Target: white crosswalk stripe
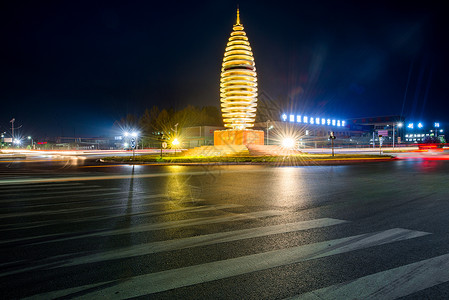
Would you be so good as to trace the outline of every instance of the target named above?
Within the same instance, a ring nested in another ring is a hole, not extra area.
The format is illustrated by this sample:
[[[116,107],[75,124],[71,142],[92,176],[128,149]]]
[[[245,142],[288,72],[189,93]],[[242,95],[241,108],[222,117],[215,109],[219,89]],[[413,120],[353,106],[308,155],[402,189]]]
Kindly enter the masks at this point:
[[[0,244],[6,244],[16,242],[30,241],[31,240],[56,237],[56,239],[34,243],[32,244],[42,244],[87,238],[101,237],[117,235],[152,231],[166,229],[199,225],[236,221],[254,218],[262,218],[272,216],[280,216],[282,213],[278,211],[259,211],[261,212],[256,212],[244,214],[237,214],[229,216],[208,217],[165,222],[161,223],[136,225],[131,228],[112,230],[108,230],[65,238],[57,238],[62,236],[62,234],[51,234],[28,237],[0,241]]]
[[[449,254],[439,256],[435,257],[385,271],[362,277],[352,281],[339,284],[324,288],[305,294],[290,298],[288,299],[304,300],[308,299],[312,300],[317,299],[377,299],[388,300],[406,296],[424,289],[429,288],[442,283],[449,282]]]
[[[149,254],[154,253],[202,246],[241,240],[252,238],[284,233],[324,227],[345,223],[346,221],[334,219],[325,218],[291,223],[261,227],[204,235],[181,239],[158,242],[146,243],[96,254],[78,258],[57,267],[62,267],[108,260],[124,258]]]
[[[403,240],[415,238],[430,234],[425,232],[414,231],[398,228],[375,233],[371,233],[295,247],[267,252],[197,265],[137,276],[131,278],[123,282],[117,282],[112,286],[83,295],[88,298],[111,298],[119,292],[121,297],[126,298],[136,297],[192,285],[198,284],[276,267],[343,253]],[[38,297],[56,298],[68,295],[73,292],[69,289],[47,293]],[[85,291],[93,286],[89,285],[84,287]],[[112,282],[102,282],[106,285]]]
[[[346,223],[346,221],[334,219],[324,218],[319,219],[262,227],[253,228],[198,236],[187,238],[164,241],[147,243],[102,252],[92,255],[81,256],[74,259],[68,260],[62,264],[60,263],[56,266],[52,263],[44,264],[36,266],[32,269],[40,269],[48,266],[56,268],[73,266],[83,264],[140,256],[155,253],[203,246],[229,242],[284,233],[324,227]],[[0,273],[0,276],[4,276],[19,273],[29,269],[12,272]],[[224,208],[226,205],[222,207],[213,206],[212,208]],[[231,206],[229,207],[237,207],[235,205]],[[211,209],[210,206],[205,208]],[[195,210],[200,212],[200,209]]]

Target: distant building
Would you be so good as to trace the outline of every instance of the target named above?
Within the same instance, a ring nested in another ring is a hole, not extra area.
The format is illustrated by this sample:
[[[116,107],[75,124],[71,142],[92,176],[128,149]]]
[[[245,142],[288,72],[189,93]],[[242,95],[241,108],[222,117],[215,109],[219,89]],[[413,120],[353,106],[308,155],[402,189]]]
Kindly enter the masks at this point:
[[[214,130],[223,130],[223,127],[211,126],[195,126],[193,127],[187,127],[182,130],[183,147],[190,148],[202,146],[207,145],[214,145]]]

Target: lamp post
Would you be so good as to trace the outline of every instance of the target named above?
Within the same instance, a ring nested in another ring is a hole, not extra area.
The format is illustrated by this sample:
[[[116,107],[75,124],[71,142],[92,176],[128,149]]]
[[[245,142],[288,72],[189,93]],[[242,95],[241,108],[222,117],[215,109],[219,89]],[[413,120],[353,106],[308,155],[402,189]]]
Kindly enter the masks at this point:
[[[32,137],[30,136],[26,137],[29,139],[27,140],[31,140],[31,148],[34,149],[34,141]]]
[[[138,143],[138,133],[136,132],[132,132],[131,135],[132,136],[131,141],[131,145],[133,152],[133,160],[134,162],[135,154],[135,148],[137,147]]]
[[[266,145],[270,144],[269,143],[269,124],[270,120],[267,120],[266,123],[267,131],[266,129],[267,133],[267,138]]]
[[[180,143],[178,139],[176,137],[172,142],[172,146],[174,146],[175,152],[175,157],[176,155],[176,149],[177,147]]]
[[[267,128],[266,130],[267,132],[266,145],[269,145],[269,130],[273,128],[273,125],[269,126],[269,123],[272,121],[268,120],[266,122]]]
[[[397,123],[398,133],[399,135],[399,129],[403,127],[403,123],[402,122],[398,122],[400,123]],[[394,150],[395,142],[395,138],[394,125],[393,127],[393,148]]]
[[[434,123],[435,131],[435,137],[438,137],[438,129],[436,129],[440,127],[440,124],[437,122]]]
[[[11,118],[13,119],[9,122],[12,123],[11,131],[12,141],[14,141],[14,126],[15,118]]]

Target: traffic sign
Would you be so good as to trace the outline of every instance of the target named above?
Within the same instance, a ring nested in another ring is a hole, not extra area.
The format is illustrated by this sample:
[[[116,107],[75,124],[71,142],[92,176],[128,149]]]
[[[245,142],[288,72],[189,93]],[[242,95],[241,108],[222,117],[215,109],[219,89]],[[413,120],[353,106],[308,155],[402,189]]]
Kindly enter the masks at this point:
[[[162,146],[164,149],[167,148],[168,145],[167,142],[163,142],[162,145]]]
[[[388,130],[378,130],[378,135],[379,137],[384,136],[388,136]]]

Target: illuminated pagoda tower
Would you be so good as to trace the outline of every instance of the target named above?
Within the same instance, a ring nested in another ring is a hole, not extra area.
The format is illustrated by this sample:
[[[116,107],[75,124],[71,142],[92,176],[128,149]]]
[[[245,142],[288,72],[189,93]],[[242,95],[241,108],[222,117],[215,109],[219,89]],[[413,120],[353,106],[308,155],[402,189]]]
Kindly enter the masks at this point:
[[[221,108],[224,125],[228,130],[214,131],[214,145],[231,145],[264,144],[264,132],[250,129],[254,126],[257,107],[257,75],[252,50],[243,26],[240,22],[239,9],[237,9],[237,20],[227,44],[224,55],[221,72],[220,88]]]

